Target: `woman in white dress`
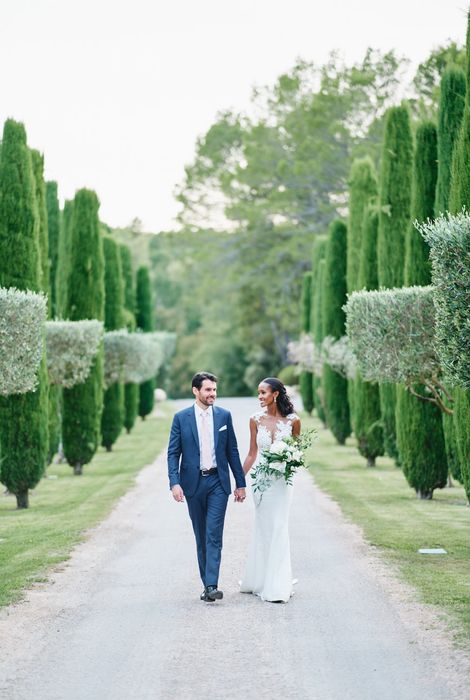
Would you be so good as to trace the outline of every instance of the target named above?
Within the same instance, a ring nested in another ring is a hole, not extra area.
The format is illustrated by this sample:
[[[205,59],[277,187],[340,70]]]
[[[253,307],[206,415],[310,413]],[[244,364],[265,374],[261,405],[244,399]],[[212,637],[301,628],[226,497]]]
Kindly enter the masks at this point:
[[[263,601],[278,602],[288,602],[292,594],[292,578],[288,522],[293,487],[287,484],[283,477],[279,478],[272,477],[270,486],[261,492],[253,490],[255,506],[255,518],[253,538],[250,546],[245,573],[241,583],[241,592],[257,594]],[[292,435],[300,435],[301,422],[294,410],[283,383],[276,378],[268,377],[258,385],[258,396],[262,410],[254,414],[250,419],[250,448],[243,466],[246,475],[255,463],[258,455],[258,451],[269,447],[273,442]]]

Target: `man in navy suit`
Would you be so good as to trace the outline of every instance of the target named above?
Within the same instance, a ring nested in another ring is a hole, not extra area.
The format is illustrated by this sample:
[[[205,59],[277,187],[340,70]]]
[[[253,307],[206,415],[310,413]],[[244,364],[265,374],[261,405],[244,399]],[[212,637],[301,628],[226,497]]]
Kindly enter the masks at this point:
[[[170,488],[176,502],[182,502],[186,498],[196,540],[199,569],[204,588],[201,599],[207,603],[223,598],[223,592],[218,589],[218,582],[226,507],[231,490],[229,466],[235,479],[236,488],[234,492],[235,502],[245,501],[245,478],[240,459],[230,411],[214,406],[217,392],[217,378],[209,372],[199,372],[192,378],[192,390],[196,400],[194,405],[175,414],[171,428],[168,450],[168,469]]]

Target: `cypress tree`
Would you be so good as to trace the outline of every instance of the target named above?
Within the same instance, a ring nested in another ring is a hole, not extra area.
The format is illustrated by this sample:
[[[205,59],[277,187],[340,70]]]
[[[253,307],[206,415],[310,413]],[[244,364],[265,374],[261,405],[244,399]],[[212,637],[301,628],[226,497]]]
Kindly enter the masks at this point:
[[[323,305],[323,334],[338,339],[345,334],[345,314],[342,308],[346,301],[346,265],[347,243],[347,228],[343,221],[335,220],[330,226],[326,251]],[[323,370],[323,385],[327,425],[332,432],[339,444],[344,444],[346,439],[351,434],[348,398],[348,384],[346,379],[332,369],[329,365],[325,364]]]
[[[39,239],[41,251],[41,287],[48,296],[48,318],[52,317],[52,308],[50,274],[49,222],[46,184],[44,180],[44,157],[37,151],[32,149],[31,153],[39,218]],[[60,417],[59,413],[60,387],[48,384],[48,433],[49,437],[47,463],[49,465],[59,448],[60,438]],[[58,203],[56,199],[57,213],[58,211]]]
[[[440,97],[438,115],[438,132],[437,136],[438,152],[438,173],[436,189],[435,214],[444,213],[449,209],[449,200],[451,177],[452,156],[456,140],[458,136],[464,110],[466,85],[465,75],[462,69],[456,66],[449,66],[443,73],[440,86]]]
[[[311,306],[311,302],[312,272],[306,272],[303,277],[301,300],[301,331],[305,334],[310,334]],[[312,372],[303,370],[300,374],[299,380],[300,386],[300,391],[303,403],[304,410],[310,415],[313,409],[313,399]]]
[[[150,332],[154,330],[153,315],[153,309],[149,271],[146,266],[142,266],[137,270],[136,295],[136,322],[139,329],[145,332]],[[154,402],[155,379],[150,379],[140,384],[139,391],[139,416],[144,420],[147,415],[153,410]]]
[[[69,277],[67,285],[67,301],[66,316],[69,320],[104,319],[104,269],[103,250],[98,217],[99,202],[95,192],[82,188],[75,194],[70,224],[70,242]],[[84,465],[91,460],[100,443],[100,430],[103,396],[103,353],[101,348],[94,361],[90,373],[85,382],[63,391],[63,413],[62,430],[64,453],[75,474],[81,474]]]
[[[125,324],[124,319],[124,290],[120,250],[118,245],[109,237],[104,237],[103,246],[105,265],[105,330],[109,331],[123,328]],[[115,382],[104,391],[103,404],[103,410],[101,424],[102,444],[108,452],[112,450],[112,446],[120,435],[123,426],[124,412],[124,388],[122,382]]]
[[[397,389],[396,416],[397,442],[400,460],[406,479],[421,498],[432,498],[433,490],[445,486],[447,478],[447,465],[441,411],[436,405],[419,399],[412,395],[404,386],[400,385]],[[437,174],[437,138],[435,125],[431,122],[423,122],[417,127],[413,174],[412,220],[421,222],[433,217]],[[431,281],[431,269],[429,259],[429,247],[411,222],[407,230],[405,262],[405,286],[428,285]],[[420,395],[425,391],[425,387],[419,385],[414,388]]]
[[[349,217],[347,237],[347,293],[360,289],[358,277],[360,263],[362,230],[365,210],[368,205],[377,195],[377,179],[374,164],[369,157],[354,160],[351,169],[349,183]],[[355,432],[354,420],[355,416],[355,386],[359,379],[348,379],[348,397],[352,427]]]
[[[458,136],[464,110],[466,85],[465,74],[461,68],[456,66],[450,66],[443,73],[440,88],[440,97],[438,119],[438,175],[436,191],[435,214],[444,213],[449,209],[449,200],[451,181],[452,156]],[[448,466],[450,474],[457,480],[462,481],[462,477],[454,424],[454,417],[443,412],[442,417]],[[449,393],[453,393],[451,387]]]
[[[463,116],[458,138],[454,150],[452,162],[452,172],[449,202],[450,213],[458,213],[464,206],[470,212],[470,169],[468,165],[470,161],[470,90],[467,89]],[[466,390],[461,387],[454,387],[454,426],[461,477],[467,493],[470,500],[470,391]],[[468,16],[466,50],[466,74],[467,86],[470,85],[470,10]]]
[[[363,381],[358,372],[355,380],[354,395],[354,429],[360,454],[366,458],[368,467],[375,466],[376,457],[384,454],[383,441],[383,432],[381,420],[380,399],[379,388],[377,384]],[[359,271],[357,278],[357,289],[373,290],[378,288],[377,261],[378,213],[376,207],[369,205],[364,212]]]
[[[312,325],[313,335],[313,341],[316,347],[320,346],[323,340],[323,296],[326,261],[325,263],[326,243],[326,238],[319,247],[318,252],[319,259],[317,272],[315,277],[314,292],[312,307],[313,321]],[[323,376],[313,375],[313,393],[315,405],[319,419],[326,425],[325,400],[323,386]]]
[[[390,108],[387,112],[385,122],[385,129],[381,163],[379,223],[377,244],[378,274],[379,286],[389,288],[403,286],[404,277],[405,233],[408,229],[410,220],[412,164],[413,160],[412,137],[408,110],[402,106]],[[380,396],[385,450],[393,459],[398,460],[395,419],[396,387],[392,384],[382,384],[380,388]]]
[[[135,289],[132,266],[132,259],[130,249],[124,245],[120,245],[122,271],[124,284],[124,305],[126,313],[126,324],[129,332],[134,332],[136,327],[135,316]],[[130,433],[134,425],[137,416],[139,399],[139,385],[134,383],[127,383],[124,387],[124,423],[127,433]]]
[[[369,157],[354,160],[352,166],[349,181],[349,216],[347,240],[347,291],[350,293],[362,288],[359,279],[364,218],[365,211],[372,200],[376,199],[378,184],[374,164]]]
[[[0,286],[17,288],[21,290],[42,291],[42,271],[39,235],[39,212],[35,194],[36,186],[32,165],[31,154],[27,146],[24,125],[8,119],[4,126],[0,163]],[[48,448],[48,418],[47,372],[44,355],[39,371],[39,382],[37,391],[0,398],[0,440],[1,448],[0,473],[2,483],[16,496],[18,508],[27,508],[29,504],[29,490],[34,488],[44,473]]]
[[[316,302],[317,296],[316,288],[319,271],[319,265],[325,254],[327,236],[317,236],[314,241],[312,250],[311,293],[310,309],[311,313],[310,320],[310,331],[313,343],[316,344],[315,336],[316,332],[316,327],[318,324],[319,336],[322,331],[321,319],[317,325],[317,317],[319,315],[321,308]],[[318,416],[324,421],[324,414],[322,418],[323,411],[319,397],[317,394],[317,390],[320,384],[321,378],[312,373],[312,402],[313,406],[317,411]]]
[[[56,281],[58,262],[58,251],[60,232],[60,210],[58,198],[58,189],[57,182],[49,180],[46,184],[46,199],[47,217],[48,239],[49,263],[50,295],[51,317],[56,319],[57,315]]]
[[[71,226],[73,211],[73,200],[65,200],[59,233],[56,277],[55,281],[56,293],[56,316],[62,319],[68,319],[68,286],[70,274],[71,256],[71,246],[72,230]]]

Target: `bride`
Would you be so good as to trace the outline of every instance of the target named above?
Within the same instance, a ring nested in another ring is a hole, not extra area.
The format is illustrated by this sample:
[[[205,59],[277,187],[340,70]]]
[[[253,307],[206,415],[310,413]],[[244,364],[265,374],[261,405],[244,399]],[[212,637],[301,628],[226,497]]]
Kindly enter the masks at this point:
[[[245,574],[241,583],[241,592],[257,594],[263,601],[278,602],[287,602],[292,594],[292,579],[288,525],[289,512],[292,496],[292,486],[288,485],[284,478],[273,478],[270,486],[261,492],[253,490],[255,505],[255,519],[253,539],[250,546]],[[256,460],[258,451],[269,447],[273,442],[292,435],[300,435],[301,424],[286,393],[286,388],[280,380],[270,377],[263,380],[258,387],[258,396],[262,410],[254,414],[250,419],[250,448],[243,466],[245,474],[249,472]]]

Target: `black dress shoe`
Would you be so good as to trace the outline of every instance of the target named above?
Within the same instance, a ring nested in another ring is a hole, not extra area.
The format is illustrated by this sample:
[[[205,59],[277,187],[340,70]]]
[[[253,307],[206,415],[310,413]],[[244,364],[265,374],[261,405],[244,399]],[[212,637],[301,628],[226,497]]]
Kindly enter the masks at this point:
[[[209,599],[213,601],[222,599],[223,597],[223,592],[217,589],[217,586],[207,586],[205,590],[206,594],[209,598]]]
[[[215,600],[215,598],[210,598],[207,594],[207,589],[204,589],[200,596],[201,601],[208,602],[214,602]]]

